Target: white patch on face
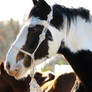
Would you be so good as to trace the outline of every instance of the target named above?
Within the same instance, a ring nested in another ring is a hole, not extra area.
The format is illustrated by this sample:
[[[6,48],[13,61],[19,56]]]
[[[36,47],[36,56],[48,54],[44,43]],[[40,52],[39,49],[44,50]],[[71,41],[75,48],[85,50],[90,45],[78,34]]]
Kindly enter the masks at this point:
[[[19,48],[22,48],[26,41],[28,33],[28,26],[26,24],[20,31],[16,39],[12,45],[11,46],[8,52],[6,57],[5,64],[4,63],[6,71],[7,69],[6,68],[6,64],[7,62],[10,63],[10,71],[15,69],[15,67],[14,67],[16,64],[16,57],[19,52],[17,49],[13,48],[13,45]],[[18,62],[20,62],[19,60]],[[24,61],[24,60],[23,59],[23,61]],[[8,72],[9,71],[7,71],[7,72]]]

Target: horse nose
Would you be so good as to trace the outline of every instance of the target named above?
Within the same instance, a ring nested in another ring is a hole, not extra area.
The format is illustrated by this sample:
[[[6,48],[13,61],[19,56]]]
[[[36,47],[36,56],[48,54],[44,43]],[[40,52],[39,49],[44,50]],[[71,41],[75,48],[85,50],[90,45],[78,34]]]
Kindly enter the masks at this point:
[[[10,63],[8,61],[6,64],[6,69],[9,70],[10,70]]]

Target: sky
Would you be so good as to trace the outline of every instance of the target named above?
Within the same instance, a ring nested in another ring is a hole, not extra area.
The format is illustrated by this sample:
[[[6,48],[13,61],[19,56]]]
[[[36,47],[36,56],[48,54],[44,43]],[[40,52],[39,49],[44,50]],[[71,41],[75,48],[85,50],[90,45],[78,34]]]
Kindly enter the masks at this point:
[[[8,19],[12,18],[16,20],[22,21],[25,15],[29,10],[32,6],[32,4],[31,0],[0,0],[0,21],[5,20],[10,20]]]
[[[24,18],[29,12],[31,9],[33,5],[32,0],[0,0],[0,21],[4,21],[3,20],[5,21],[11,19],[9,18],[13,18],[15,20],[19,20],[19,22],[22,22]],[[91,0],[46,0],[50,5],[51,3],[51,5],[55,3],[59,4],[64,5],[67,7],[84,7],[92,11],[92,5]]]

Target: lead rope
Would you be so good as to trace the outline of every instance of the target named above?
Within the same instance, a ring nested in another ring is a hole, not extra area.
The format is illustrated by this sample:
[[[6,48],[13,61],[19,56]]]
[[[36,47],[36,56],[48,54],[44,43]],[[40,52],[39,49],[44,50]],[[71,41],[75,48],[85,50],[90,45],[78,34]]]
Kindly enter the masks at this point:
[[[48,18],[46,24],[45,22],[45,26],[40,36],[39,35],[39,39],[40,39],[38,44],[36,48],[32,54],[31,54],[28,52],[22,49],[17,47],[14,45],[12,45],[12,47],[22,52],[23,53],[28,55],[32,58],[33,62],[32,67],[32,71],[30,75],[31,77],[31,81],[29,85],[30,85],[30,92],[42,92],[41,88],[40,87],[36,81],[34,77],[35,69],[35,62],[34,55],[37,50],[41,44],[46,38],[45,36],[47,32],[47,28],[50,23],[50,22],[53,18],[53,11],[51,7],[51,11],[49,15],[48,13]]]

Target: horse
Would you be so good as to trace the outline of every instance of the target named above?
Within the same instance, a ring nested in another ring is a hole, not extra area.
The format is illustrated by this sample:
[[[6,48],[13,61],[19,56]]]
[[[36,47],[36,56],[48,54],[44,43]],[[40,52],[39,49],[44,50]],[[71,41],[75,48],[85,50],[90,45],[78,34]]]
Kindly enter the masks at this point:
[[[19,80],[18,80],[13,77],[8,75],[4,68],[3,63],[0,65],[0,72],[1,70],[0,79],[0,92],[29,92],[30,90],[30,85],[29,84],[31,80],[31,77],[29,76],[26,78]]]
[[[42,62],[44,61],[44,59],[51,57],[56,54],[56,53],[61,54],[65,57],[68,62],[72,67],[79,78],[85,87],[86,91],[87,92],[91,92],[92,90],[92,82],[91,84],[92,78],[92,67],[91,69],[92,61],[92,17],[89,10],[82,7],[76,8],[68,8],[62,5],[56,4],[55,4],[51,6],[44,0],[32,0],[34,5],[29,14],[28,21],[22,28],[13,44],[11,46],[7,54],[7,56],[5,62],[5,68],[8,74],[14,76],[18,79],[22,78],[28,75],[31,71],[34,63],[37,65]],[[23,52],[28,52],[26,53]],[[79,91],[82,92],[84,91]]]
[[[0,69],[1,72],[0,77],[0,92],[30,92],[30,85],[29,84],[31,80],[31,77],[29,76],[20,80],[18,80],[13,77],[8,75],[4,68],[3,62],[2,64],[1,62]],[[55,76],[54,74],[50,73],[50,72],[45,74],[45,73],[40,72],[36,72],[34,76],[34,77],[39,85],[41,86],[50,81],[54,80]],[[76,78],[74,75],[72,78],[70,73],[69,77],[71,77],[71,82],[72,80],[72,79],[76,79]],[[70,86],[66,86],[69,87],[70,89]]]
[[[44,92],[71,92],[72,89],[75,84],[76,80],[77,82],[76,76],[74,72],[70,72],[68,73],[61,74],[59,75],[55,75],[55,79],[44,83],[41,87],[41,88],[43,91]]]

